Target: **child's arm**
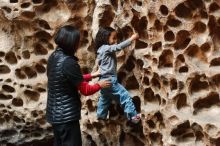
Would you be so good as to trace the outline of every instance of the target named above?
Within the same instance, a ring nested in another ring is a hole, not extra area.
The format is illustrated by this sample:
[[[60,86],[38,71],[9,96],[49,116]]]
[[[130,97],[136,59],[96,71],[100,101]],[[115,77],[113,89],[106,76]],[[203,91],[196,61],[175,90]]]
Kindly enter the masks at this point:
[[[138,38],[138,34],[136,33],[134,34],[128,39],[116,45],[110,45],[110,48],[106,51],[110,52],[114,52],[119,51],[127,47],[131,44],[131,42],[137,39]]]

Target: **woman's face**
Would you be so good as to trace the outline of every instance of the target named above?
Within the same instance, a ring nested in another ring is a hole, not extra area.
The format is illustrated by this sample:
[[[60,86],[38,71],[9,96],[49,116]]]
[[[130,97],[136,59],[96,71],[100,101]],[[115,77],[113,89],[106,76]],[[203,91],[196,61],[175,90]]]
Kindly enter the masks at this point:
[[[111,32],[109,39],[109,43],[110,45],[118,43],[117,42],[117,35],[116,31],[112,31],[114,32]]]

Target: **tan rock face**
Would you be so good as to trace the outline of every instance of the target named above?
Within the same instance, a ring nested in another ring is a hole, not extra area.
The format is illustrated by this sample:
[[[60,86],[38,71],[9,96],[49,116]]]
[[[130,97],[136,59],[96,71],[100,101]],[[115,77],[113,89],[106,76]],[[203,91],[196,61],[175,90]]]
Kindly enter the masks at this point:
[[[135,32],[139,32],[140,38],[132,46],[118,53],[118,77],[120,82],[129,90],[138,111],[142,113],[142,122],[134,126],[127,121],[120,106],[113,102],[109,110],[109,121],[96,121],[96,109],[99,93],[89,97],[82,97],[82,116],[81,125],[83,140],[83,145],[114,146],[141,146],[145,145],[158,146],[205,146],[220,145],[220,101],[219,97],[220,79],[220,2],[216,0],[114,0],[77,0],[73,1],[67,0],[62,1],[50,0],[1,0],[0,5],[0,109],[0,144],[7,144],[11,143],[16,145],[38,140],[46,143],[52,136],[52,129],[45,119],[45,111],[47,95],[47,83],[46,72],[47,58],[55,48],[53,37],[58,28],[65,24],[72,24],[81,30],[81,45],[78,54],[83,72],[90,72],[95,69],[94,38],[100,26],[111,26],[117,29],[120,42]]]

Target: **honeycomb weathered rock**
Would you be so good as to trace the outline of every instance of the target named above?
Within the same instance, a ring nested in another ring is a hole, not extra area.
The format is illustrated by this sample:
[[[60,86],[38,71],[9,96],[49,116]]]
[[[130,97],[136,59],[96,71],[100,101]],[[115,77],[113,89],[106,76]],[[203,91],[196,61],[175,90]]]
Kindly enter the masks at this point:
[[[81,125],[83,140],[83,145],[105,145],[141,146],[145,145],[160,146],[193,146],[220,145],[220,102],[219,98],[220,82],[220,0],[93,0],[15,0],[0,0],[0,84],[1,88],[0,97],[0,145],[8,144],[21,145],[46,145],[51,144],[52,129],[45,119],[45,110],[47,95],[47,89],[46,66],[48,57],[55,47],[53,37],[58,28],[65,24],[71,24],[77,27],[82,34],[80,48],[77,54],[80,60],[80,64],[84,72],[90,72],[95,69],[94,38],[100,26],[112,26],[118,30],[118,37],[121,42],[135,32],[139,32],[140,38],[132,46],[118,53],[118,73],[119,81],[128,89],[132,96],[137,110],[142,113],[142,122],[135,126],[127,121],[120,106],[113,102],[109,110],[109,121],[96,121],[96,112],[98,93],[89,97],[82,97],[82,116]]]

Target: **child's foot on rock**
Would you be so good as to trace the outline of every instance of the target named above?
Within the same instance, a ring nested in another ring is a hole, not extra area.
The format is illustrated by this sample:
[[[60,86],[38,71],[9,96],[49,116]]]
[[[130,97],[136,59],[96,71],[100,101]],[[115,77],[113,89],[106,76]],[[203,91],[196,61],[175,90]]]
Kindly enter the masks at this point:
[[[137,115],[132,117],[131,120],[132,123],[137,124],[141,119],[141,114],[137,114]]]

